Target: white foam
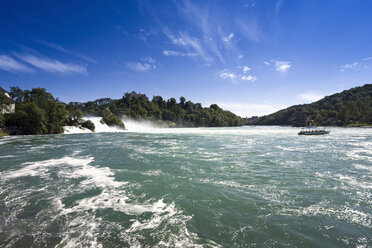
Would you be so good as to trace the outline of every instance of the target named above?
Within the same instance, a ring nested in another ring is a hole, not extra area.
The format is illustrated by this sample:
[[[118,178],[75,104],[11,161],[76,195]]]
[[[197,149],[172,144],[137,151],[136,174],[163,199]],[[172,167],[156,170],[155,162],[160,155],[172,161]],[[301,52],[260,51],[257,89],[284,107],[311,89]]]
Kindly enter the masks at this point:
[[[25,176],[39,177],[44,180],[50,180],[51,173],[55,173],[57,169],[58,180],[80,179],[77,184],[69,184],[67,188],[56,183],[57,189],[56,194],[49,199],[53,205],[54,214],[48,219],[48,223],[55,219],[67,220],[61,231],[62,240],[57,246],[62,247],[102,247],[98,239],[101,234],[102,230],[108,230],[106,225],[113,226],[115,222],[107,223],[95,215],[95,211],[110,209],[130,215],[138,216],[144,213],[152,213],[148,218],[133,218],[128,227],[116,226],[122,240],[133,246],[141,246],[140,241],[142,236],[141,231],[148,229],[154,232],[167,232],[166,238],[156,245],[164,247],[203,247],[195,244],[198,239],[197,235],[188,231],[185,223],[192,217],[184,215],[182,211],[175,206],[174,202],[166,203],[164,199],[150,199],[144,202],[138,201],[139,197],[127,193],[128,187],[134,187],[128,183],[115,180],[114,173],[110,168],[93,166],[94,159],[90,157],[67,157],[34,162],[23,163],[21,168],[1,173],[0,178],[3,181]],[[23,191],[19,196],[19,192],[11,195],[8,204],[14,205],[18,210],[11,215],[13,219],[9,219],[9,224],[27,204],[26,199],[38,189],[34,189]],[[63,199],[77,193],[83,193],[90,189],[100,188],[96,195],[77,200],[72,205],[64,206]],[[43,181],[39,190],[48,192],[49,182],[45,185]],[[164,225],[173,227],[163,229]],[[46,209],[42,211],[51,211]]]
[[[83,120],[89,120],[94,124],[96,133],[107,132],[124,132],[127,131],[118,127],[110,126],[101,123],[101,117],[84,117]],[[88,129],[83,127],[81,128],[73,126],[64,126],[64,133],[67,134],[86,133],[92,133],[92,131]]]
[[[10,179],[19,177],[30,176],[44,176],[48,173],[49,167],[61,165],[80,166],[86,166],[94,160],[91,157],[83,158],[64,157],[60,159],[52,159],[43,161],[22,163],[22,169],[0,172],[0,177],[3,179]]]
[[[69,134],[84,133],[91,133],[92,131],[88,129],[83,127],[81,128],[73,126],[63,126],[64,132],[65,134]]]
[[[5,156],[0,156],[0,158],[11,158],[16,156],[13,155],[3,155]]]
[[[362,211],[353,209],[347,206],[343,207],[342,209],[336,208],[330,207],[332,206],[327,206],[327,203],[321,203],[313,205],[306,207],[295,209],[288,209],[280,211],[282,215],[283,214],[287,214],[301,216],[299,215],[312,216],[319,216],[323,215],[332,216],[340,220],[361,225],[368,227],[372,227],[372,219],[370,215]]]
[[[117,127],[111,126],[105,125],[107,124],[102,124],[101,121],[102,118],[100,117],[84,117],[84,120],[90,120],[95,126],[95,132],[125,132],[125,130]]]
[[[339,174],[336,174],[335,177],[337,179],[342,183],[346,183],[352,186],[353,186],[364,189],[372,189],[372,183],[364,181],[362,181],[351,176]]]
[[[127,130],[131,132],[142,132],[155,131],[161,128],[158,127],[153,123],[149,121],[140,121],[134,120],[124,117],[122,120],[124,123]]]
[[[367,148],[355,148],[346,151],[346,155],[350,158],[354,160],[368,160],[366,161],[372,162],[372,150],[371,150]]]
[[[354,163],[353,165],[356,169],[365,170],[372,172],[372,166],[368,166],[360,164],[358,164]]]

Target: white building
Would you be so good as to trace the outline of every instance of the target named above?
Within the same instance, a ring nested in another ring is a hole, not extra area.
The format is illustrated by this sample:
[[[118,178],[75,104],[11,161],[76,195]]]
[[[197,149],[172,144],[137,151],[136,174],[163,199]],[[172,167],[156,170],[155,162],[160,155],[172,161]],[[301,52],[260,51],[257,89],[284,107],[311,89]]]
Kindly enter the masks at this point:
[[[5,95],[6,98],[8,98],[8,103],[0,103],[0,112],[3,114],[11,113],[15,113],[15,102],[10,96],[8,92],[1,87],[0,88],[0,94]]]

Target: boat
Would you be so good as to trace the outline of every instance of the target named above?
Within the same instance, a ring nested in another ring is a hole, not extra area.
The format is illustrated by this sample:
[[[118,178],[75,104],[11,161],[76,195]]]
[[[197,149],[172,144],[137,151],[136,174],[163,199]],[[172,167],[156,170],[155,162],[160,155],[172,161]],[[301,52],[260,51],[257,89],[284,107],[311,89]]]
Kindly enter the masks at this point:
[[[305,127],[307,128],[303,128],[298,134],[299,135],[323,135],[328,134],[331,132],[327,130],[324,129],[326,128]]]

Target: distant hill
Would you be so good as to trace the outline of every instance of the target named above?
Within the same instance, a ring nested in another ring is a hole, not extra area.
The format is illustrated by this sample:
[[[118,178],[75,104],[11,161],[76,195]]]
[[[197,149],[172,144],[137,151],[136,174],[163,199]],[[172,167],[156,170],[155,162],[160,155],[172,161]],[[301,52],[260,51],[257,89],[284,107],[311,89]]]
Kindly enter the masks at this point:
[[[372,84],[366,84],[366,85],[349,89],[342,92],[327,96],[320,100],[310,104],[295,105],[272,114],[253,119],[248,119],[246,124],[261,125],[293,125],[297,114],[301,112],[307,112],[308,120],[312,125],[321,125],[330,126],[328,125],[340,126],[364,124],[372,124]]]

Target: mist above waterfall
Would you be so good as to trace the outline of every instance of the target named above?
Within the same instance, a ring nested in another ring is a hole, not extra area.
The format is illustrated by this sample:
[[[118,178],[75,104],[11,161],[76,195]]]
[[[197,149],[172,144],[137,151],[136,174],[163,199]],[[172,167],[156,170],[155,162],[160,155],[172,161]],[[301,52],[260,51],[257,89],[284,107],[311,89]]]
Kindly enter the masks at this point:
[[[90,120],[95,126],[95,132],[99,133],[104,132],[144,132],[153,130],[157,128],[155,124],[149,121],[141,121],[130,119],[125,117],[121,118],[124,123],[126,128],[125,130],[114,126],[109,126],[106,124],[101,122],[102,117],[95,117],[89,116],[82,119],[86,120]],[[64,129],[64,133],[67,134],[84,133],[88,133],[92,132],[89,129],[85,128],[81,128],[73,126],[65,126]]]
[[[126,117],[125,117],[121,119],[124,123],[126,127],[127,131],[134,132],[143,132],[153,130],[159,128],[153,123],[149,121],[145,121],[143,120],[141,121],[130,119]]]

